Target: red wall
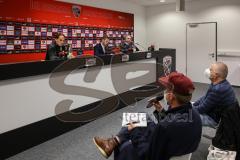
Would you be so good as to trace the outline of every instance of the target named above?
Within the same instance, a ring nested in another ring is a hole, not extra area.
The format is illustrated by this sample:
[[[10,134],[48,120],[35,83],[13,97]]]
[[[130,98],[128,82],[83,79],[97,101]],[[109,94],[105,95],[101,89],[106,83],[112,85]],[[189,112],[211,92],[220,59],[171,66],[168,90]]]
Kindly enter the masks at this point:
[[[75,4],[72,4],[50,0],[1,0],[0,7],[0,16],[1,14],[0,20],[15,21],[26,22],[54,24],[76,25],[85,26],[90,26],[112,28],[124,28],[128,29],[133,27],[133,14],[131,14],[114,11],[86,6],[75,5],[81,7],[81,13],[79,18],[75,17],[72,12],[72,6]]]
[[[108,28],[129,29],[133,30],[134,24],[134,18],[133,14],[126,13],[120,12],[80,5],[72,4],[50,0],[1,0],[0,5],[0,21],[23,22],[43,24],[54,24],[74,26],[96,27],[103,28]],[[0,54],[0,63],[12,63],[17,62],[32,61],[43,60],[45,57],[45,53],[21,53],[17,54]],[[79,17],[74,16],[72,10],[72,6],[76,6],[81,8],[81,12]],[[89,54],[92,54],[91,50]],[[88,50],[84,53],[89,52]]]

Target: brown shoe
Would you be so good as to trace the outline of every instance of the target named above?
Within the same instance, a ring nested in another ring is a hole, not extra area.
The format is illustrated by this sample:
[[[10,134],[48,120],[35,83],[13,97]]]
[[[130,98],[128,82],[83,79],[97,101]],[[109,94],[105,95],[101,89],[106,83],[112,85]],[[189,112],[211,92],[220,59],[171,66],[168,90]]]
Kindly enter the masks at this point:
[[[116,146],[118,146],[118,140],[117,142],[116,138],[103,139],[103,138],[98,137],[94,137],[93,140],[95,144],[105,158],[109,158]]]

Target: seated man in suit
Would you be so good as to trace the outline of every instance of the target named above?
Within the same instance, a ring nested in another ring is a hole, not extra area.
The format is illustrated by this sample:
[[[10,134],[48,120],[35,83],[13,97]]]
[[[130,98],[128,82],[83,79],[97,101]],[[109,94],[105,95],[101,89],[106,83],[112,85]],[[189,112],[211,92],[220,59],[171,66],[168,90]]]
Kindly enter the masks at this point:
[[[124,40],[122,44],[121,42],[120,48],[121,52],[126,53],[131,53],[135,51],[133,50],[138,51],[140,50],[134,45],[134,44],[132,40],[132,39],[131,35],[126,35],[125,37],[124,35]]]
[[[99,56],[107,54],[107,51],[109,42],[109,38],[105,35],[104,35],[101,40],[101,42],[94,46],[94,55]]]
[[[221,62],[215,62],[217,63],[213,63],[210,67],[210,71],[207,72],[207,75],[211,82],[211,84],[208,89],[205,95],[198,100],[193,104],[193,106],[200,114],[202,121],[203,126],[209,126],[215,128],[219,122],[222,109],[235,103],[236,99],[235,94],[231,85],[226,79],[228,74],[228,69],[227,65]]]
[[[164,98],[168,105],[166,112],[159,102],[153,102],[155,109],[154,114],[158,122],[157,124],[152,121],[148,121],[147,127],[137,127],[133,124],[128,125],[128,127],[124,127],[115,137],[105,139],[98,137],[94,137],[94,142],[97,147],[106,158],[108,158],[114,150],[115,152],[114,156],[115,160],[167,160],[174,156],[180,156],[194,152],[197,148],[201,138],[202,126],[200,117],[197,111],[193,110],[190,102],[194,88],[192,81],[187,77],[181,73],[173,72],[169,76],[160,78],[159,81],[166,89],[164,92]]]
[[[69,45],[65,45],[65,36],[61,33],[57,33],[53,42],[48,46],[45,60],[64,60],[69,59],[74,57],[71,52],[70,54],[69,51],[68,52],[70,46]]]

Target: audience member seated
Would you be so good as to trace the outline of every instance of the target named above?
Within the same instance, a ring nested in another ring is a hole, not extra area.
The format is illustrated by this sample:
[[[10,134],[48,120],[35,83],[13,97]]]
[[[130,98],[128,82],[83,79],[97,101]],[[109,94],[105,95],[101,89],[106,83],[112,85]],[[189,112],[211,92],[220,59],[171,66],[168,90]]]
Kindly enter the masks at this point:
[[[217,128],[215,137],[212,140],[212,145],[214,146],[210,146],[209,151],[208,159],[212,158],[216,159],[214,154],[211,153],[215,152],[213,151],[218,152],[218,159],[226,159],[230,157],[235,160],[240,160],[240,112],[240,108],[238,102],[237,102],[232,105],[229,106],[222,111],[221,118],[218,128]],[[236,153],[237,151],[237,156],[235,159]]]
[[[126,53],[131,53],[135,51],[139,51],[139,50],[134,44],[132,40],[132,39],[131,35],[126,35],[125,34],[124,39],[120,46],[121,52]]]
[[[101,42],[95,45],[94,48],[94,55],[99,56],[107,54],[108,47],[109,41],[109,39],[105,34],[101,40]]]
[[[228,74],[228,69],[227,65],[221,62],[216,62],[210,66],[210,72],[207,73],[208,77],[211,81],[211,84],[208,89],[206,94],[194,103],[193,106],[200,114],[202,121],[203,126],[209,126],[215,128],[219,122],[222,109],[235,103],[236,101],[235,93],[234,93],[233,89],[230,84],[226,79]]]
[[[171,157],[185,155],[194,152],[197,148],[201,138],[202,126],[200,116],[197,111],[193,110],[190,102],[194,88],[192,81],[181,73],[173,72],[167,77],[160,78],[159,81],[166,89],[164,92],[164,98],[168,105],[166,112],[160,102],[152,102],[155,109],[154,114],[159,123],[155,124],[152,120],[148,122],[147,127],[137,127],[132,123],[127,126],[129,127],[123,127],[117,135],[117,136],[111,138],[105,139],[98,137],[94,137],[94,143],[103,155],[107,158],[114,152],[114,160],[169,160]]]
[[[73,53],[69,53],[69,47],[70,47],[69,45],[65,45],[65,36],[61,33],[57,33],[54,40],[48,47],[45,60],[64,60],[72,58],[73,58],[75,57],[71,54]]]

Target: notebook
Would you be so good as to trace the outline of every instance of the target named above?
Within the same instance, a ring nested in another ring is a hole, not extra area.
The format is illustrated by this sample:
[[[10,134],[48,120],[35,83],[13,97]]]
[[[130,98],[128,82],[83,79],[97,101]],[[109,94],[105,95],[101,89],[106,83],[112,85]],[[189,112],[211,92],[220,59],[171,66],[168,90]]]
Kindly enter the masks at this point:
[[[135,126],[140,127],[147,127],[147,117],[146,113],[123,113],[122,122],[122,126],[125,127],[130,123],[132,122]]]

